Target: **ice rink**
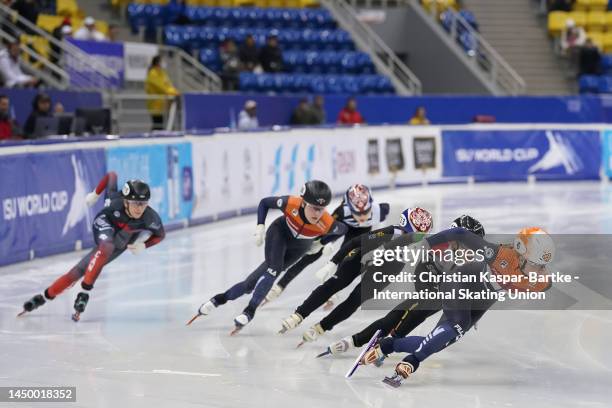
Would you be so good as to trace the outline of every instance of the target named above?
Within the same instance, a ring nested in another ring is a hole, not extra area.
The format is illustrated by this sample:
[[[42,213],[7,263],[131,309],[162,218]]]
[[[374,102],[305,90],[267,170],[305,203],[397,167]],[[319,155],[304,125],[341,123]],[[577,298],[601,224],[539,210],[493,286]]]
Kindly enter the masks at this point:
[[[318,283],[313,274],[321,262],[305,270],[277,300],[259,310],[254,320],[235,337],[229,337],[233,319],[249,301],[247,296],[230,303],[186,328],[185,324],[203,301],[245,277],[263,258],[263,250],[252,243],[255,215],[170,233],[165,241],[138,257],[127,253],[105,268],[92,293],[91,301],[79,324],[69,320],[78,287],[73,288],[29,315],[16,319],[24,301],[42,290],[77,262],[82,253],[71,253],[0,268],[0,386],[77,386],[77,404],[29,404],[36,407],[237,407],[454,407],[612,407],[612,311],[491,311],[458,343],[425,361],[415,375],[397,389],[386,388],[380,380],[391,373],[399,355],[390,357],[382,368],[363,367],[348,381],[343,376],[358,353],[354,350],[338,358],[313,358],[331,342],[359,330],[383,313],[363,310],[315,342],[296,350],[301,334],[325,314],[319,310],[292,332],[278,336],[281,319],[289,315]],[[612,233],[612,185],[593,183],[498,184],[434,186],[375,192],[375,200],[391,202],[393,222],[402,208],[419,204],[434,213],[436,230],[445,228],[454,217],[466,212],[482,221],[488,233],[514,233],[523,226],[538,225],[553,233]],[[437,315],[416,332],[425,335],[437,320]],[[271,211],[268,222],[280,214]]]

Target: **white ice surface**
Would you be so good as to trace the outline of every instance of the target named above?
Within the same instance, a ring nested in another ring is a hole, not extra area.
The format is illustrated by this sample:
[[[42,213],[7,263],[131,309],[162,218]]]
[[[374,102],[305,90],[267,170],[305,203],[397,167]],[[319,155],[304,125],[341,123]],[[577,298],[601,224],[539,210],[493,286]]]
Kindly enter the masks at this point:
[[[348,381],[343,376],[357,354],[356,349],[340,358],[313,359],[331,341],[356,332],[383,313],[362,310],[314,343],[295,350],[302,333],[324,315],[318,310],[297,329],[283,336],[276,334],[282,320],[316,287],[313,265],[297,278],[279,299],[259,310],[254,320],[237,337],[229,337],[233,319],[248,302],[248,296],[228,304],[189,327],[184,326],[201,302],[245,277],[262,260],[264,250],[253,245],[255,215],[171,233],[162,244],[137,257],[127,253],[105,268],[92,294],[90,303],[79,324],[69,320],[78,285],[33,313],[17,319],[22,303],[69,269],[83,253],[71,253],[0,268],[0,386],[77,386],[77,404],[13,404],[17,407],[245,407],[487,407],[612,407],[612,311],[491,311],[480,321],[478,330],[469,332],[459,343],[428,359],[414,376],[399,389],[389,390],[380,381],[401,357],[390,357],[382,368],[363,367]],[[435,186],[376,193],[376,200],[392,202],[394,218],[402,207],[418,204],[434,211],[437,226],[445,226],[455,216],[467,212],[481,220],[489,233],[512,233],[526,225],[541,225],[553,233],[612,233],[612,186],[598,183],[549,184],[499,184]],[[433,319],[415,332],[423,335],[431,328]],[[278,215],[271,211],[269,221]]]

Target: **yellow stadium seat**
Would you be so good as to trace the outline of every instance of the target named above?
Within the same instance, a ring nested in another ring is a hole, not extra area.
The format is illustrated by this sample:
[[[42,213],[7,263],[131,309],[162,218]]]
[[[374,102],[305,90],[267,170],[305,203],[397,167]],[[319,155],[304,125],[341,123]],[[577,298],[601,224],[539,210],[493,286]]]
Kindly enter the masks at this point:
[[[285,6],[285,1],[283,0],[268,0],[268,7],[280,8]]]
[[[548,14],[548,31],[551,36],[558,36],[562,32],[565,27],[565,23],[568,18],[568,13],[561,11],[553,11]]]
[[[217,2],[217,6],[222,7],[231,7],[233,4],[233,0],[218,0]]]
[[[76,0],[56,0],[56,14],[62,16],[75,17],[80,16],[80,11]]]
[[[586,25],[586,13],[582,11],[573,11],[568,13],[568,18],[574,20],[575,24],[580,27],[585,27]]]
[[[320,7],[320,3],[319,0],[299,0],[300,6],[298,7],[307,8],[313,8]]]
[[[37,26],[50,33],[64,21],[64,17],[60,16],[43,14],[39,14],[37,20]]]
[[[602,49],[604,53],[612,53],[612,32],[609,32],[603,35],[603,45]]]
[[[608,31],[612,31],[612,11],[610,11],[605,13],[606,23],[606,30]]]
[[[573,8],[576,11],[585,11],[589,10],[590,6],[592,0],[576,0],[576,1]]]
[[[254,6],[254,0],[233,0],[232,2],[232,6],[237,7],[243,7]]]
[[[255,5],[258,7],[267,7],[268,5],[268,0],[255,0]]]
[[[599,11],[592,11],[587,14],[586,25],[586,29],[589,31],[603,31],[607,25],[606,13]]]
[[[218,5],[218,4],[217,0],[199,0],[199,5],[201,6],[214,7]]]
[[[589,10],[594,11],[606,11],[606,10],[608,6],[608,0],[590,0],[589,9]]]
[[[603,49],[604,44],[604,40],[605,34],[604,34],[600,32],[587,32],[587,37],[591,39],[594,44],[601,50]]]

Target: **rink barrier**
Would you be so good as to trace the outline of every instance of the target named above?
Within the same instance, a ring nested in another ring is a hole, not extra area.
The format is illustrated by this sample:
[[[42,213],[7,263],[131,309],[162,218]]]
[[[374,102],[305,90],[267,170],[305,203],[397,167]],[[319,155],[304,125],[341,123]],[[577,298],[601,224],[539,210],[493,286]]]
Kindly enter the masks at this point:
[[[101,176],[110,170],[118,172],[120,185],[128,178],[141,178],[150,184],[152,191],[151,206],[159,212],[168,231],[254,213],[261,197],[273,195],[297,194],[301,185],[309,179],[324,179],[337,197],[351,184],[359,181],[377,189],[477,182],[514,181],[591,180],[610,173],[612,166],[612,134],[603,125],[517,125],[418,126],[385,126],[265,129],[255,132],[184,135],[179,133],[162,133],[156,135],[59,140],[0,145],[0,200],[2,207],[2,221],[0,225],[0,265],[16,262],[92,246],[91,222],[103,204],[101,199],[92,209],[85,206],[85,194],[93,189]]]

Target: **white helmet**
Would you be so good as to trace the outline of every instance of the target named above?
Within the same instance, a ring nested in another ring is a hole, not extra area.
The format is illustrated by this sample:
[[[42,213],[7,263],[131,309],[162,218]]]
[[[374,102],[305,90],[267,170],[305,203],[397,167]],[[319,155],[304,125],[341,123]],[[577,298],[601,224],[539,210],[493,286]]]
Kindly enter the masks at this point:
[[[550,235],[539,227],[528,227],[520,230],[514,240],[513,248],[528,261],[537,265],[545,265],[551,262],[555,253],[555,245]]]

